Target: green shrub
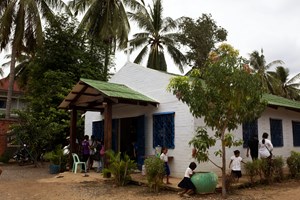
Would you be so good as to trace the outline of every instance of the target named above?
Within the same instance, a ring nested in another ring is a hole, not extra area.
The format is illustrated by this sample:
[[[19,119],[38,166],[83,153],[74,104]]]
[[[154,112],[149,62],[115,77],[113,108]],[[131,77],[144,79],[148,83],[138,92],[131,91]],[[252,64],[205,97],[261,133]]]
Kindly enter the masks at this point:
[[[286,161],[289,169],[290,175],[293,178],[299,177],[300,175],[300,154],[299,152],[291,151],[291,155],[288,157]]]
[[[252,162],[246,162],[245,167],[245,171],[248,176],[249,176],[249,180],[251,184],[254,184],[256,180],[256,177],[260,175],[259,170],[260,172],[260,160],[255,160]]]
[[[158,192],[163,182],[164,172],[165,174],[164,166],[164,162],[159,158],[155,156],[151,157],[150,157],[145,160],[146,175],[149,187],[151,187],[149,188],[155,192]]]
[[[45,159],[50,161],[51,164],[56,165],[61,165],[63,158],[64,157],[63,152],[62,145],[60,144],[61,145],[57,145],[53,151],[47,152],[44,156]]]
[[[277,182],[278,182],[282,181],[284,177],[283,172],[284,161],[282,157],[280,156],[276,156],[272,161],[272,165],[273,169],[272,171],[273,175],[272,173],[273,179]]]
[[[9,162],[11,156],[10,155],[8,151],[5,151],[0,157],[0,162],[7,163]]]
[[[125,185],[131,180],[131,176],[130,175],[136,167],[136,164],[134,160],[130,160],[129,156],[126,153],[121,159],[121,154],[120,152],[116,153],[114,151],[110,150],[109,150],[104,153],[108,156],[109,160],[108,168],[106,168],[103,170],[103,174],[107,174],[111,173],[112,174],[116,185],[120,186],[124,186]]]

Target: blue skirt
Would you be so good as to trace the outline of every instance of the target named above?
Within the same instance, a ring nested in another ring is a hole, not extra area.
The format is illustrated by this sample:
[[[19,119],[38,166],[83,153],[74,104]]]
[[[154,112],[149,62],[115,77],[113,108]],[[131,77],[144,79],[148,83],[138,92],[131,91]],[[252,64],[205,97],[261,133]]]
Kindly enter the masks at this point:
[[[164,163],[165,171],[165,175],[169,176],[170,174],[170,170],[169,166],[167,162]]]
[[[179,181],[178,187],[186,189],[191,189],[195,190],[196,189],[190,178],[184,177],[181,181],[180,183]]]

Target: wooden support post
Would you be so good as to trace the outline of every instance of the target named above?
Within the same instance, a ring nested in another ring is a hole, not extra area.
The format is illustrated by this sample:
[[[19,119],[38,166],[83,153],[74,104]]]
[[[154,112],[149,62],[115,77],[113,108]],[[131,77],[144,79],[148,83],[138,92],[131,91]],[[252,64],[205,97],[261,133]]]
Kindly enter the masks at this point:
[[[103,103],[104,107],[104,144],[105,150],[113,149],[112,148],[112,107],[111,103],[107,103],[105,102]],[[108,165],[108,160],[106,156],[104,158],[104,166],[107,167]]]

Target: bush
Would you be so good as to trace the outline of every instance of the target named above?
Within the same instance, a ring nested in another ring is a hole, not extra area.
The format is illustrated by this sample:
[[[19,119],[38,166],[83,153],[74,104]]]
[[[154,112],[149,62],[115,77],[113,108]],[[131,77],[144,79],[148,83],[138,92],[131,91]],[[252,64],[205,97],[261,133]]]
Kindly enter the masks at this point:
[[[0,157],[0,162],[7,163],[8,163],[10,159],[10,155],[8,151],[5,151]]]
[[[277,182],[278,182],[282,181],[284,177],[283,172],[284,161],[282,157],[281,156],[277,156],[272,160],[273,174],[273,179]]]
[[[103,169],[103,174],[107,174],[111,173],[113,176],[115,183],[119,186],[123,186],[127,184],[131,179],[130,172],[131,174],[135,168],[136,170],[136,164],[134,160],[130,160],[129,156],[126,153],[123,157],[123,160],[121,157],[121,153],[115,153],[115,152],[111,150],[107,150],[105,154],[107,155],[109,159],[109,163],[108,168]]]
[[[163,182],[164,173],[165,173],[164,167],[164,163],[160,158],[153,156],[155,157],[150,157],[145,160],[146,175],[149,187],[151,187],[149,188],[155,192],[158,192]]]
[[[259,176],[259,172],[260,162],[259,160],[253,160],[253,162],[246,162],[245,167],[246,174],[249,176],[249,180],[251,184],[254,184],[256,180],[256,177]]]
[[[291,151],[291,155],[288,157],[286,161],[289,169],[290,175],[292,178],[296,178],[300,177],[300,154],[299,152]]]

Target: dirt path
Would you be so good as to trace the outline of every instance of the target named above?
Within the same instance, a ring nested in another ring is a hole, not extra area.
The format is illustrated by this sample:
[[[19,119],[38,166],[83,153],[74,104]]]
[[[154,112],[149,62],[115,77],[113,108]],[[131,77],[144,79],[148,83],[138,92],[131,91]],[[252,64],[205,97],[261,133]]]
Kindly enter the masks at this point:
[[[172,200],[183,199],[174,192],[170,191],[162,191],[158,194],[151,193],[147,187],[132,185],[124,187],[114,187],[111,181],[103,179],[101,175],[94,172],[89,173],[89,177],[83,177],[83,174],[76,174],[69,172],[65,172],[58,175],[49,175],[47,166],[40,168],[35,168],[32,166],[20,166],[13,164],[1,165],[0,166],[4,170],[0,178],[0,200],[59,200],[63,199],[82,200],[156,200]],[[296,200],[300,199],[299,195],[300,189],[300,181],[291,180],[279,184],[275,184],[271,186],[262,186],[251,188],[237,190],[227,198],[229,199],[236,200],[242,200],[263,199],[268,200],[272,199],[277,200]],[[220,194],[211,194],[207,195],[196,195],[189,199],[222,199]]]

